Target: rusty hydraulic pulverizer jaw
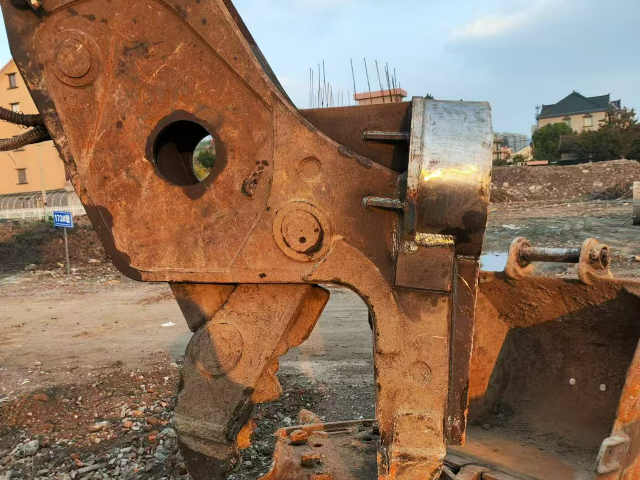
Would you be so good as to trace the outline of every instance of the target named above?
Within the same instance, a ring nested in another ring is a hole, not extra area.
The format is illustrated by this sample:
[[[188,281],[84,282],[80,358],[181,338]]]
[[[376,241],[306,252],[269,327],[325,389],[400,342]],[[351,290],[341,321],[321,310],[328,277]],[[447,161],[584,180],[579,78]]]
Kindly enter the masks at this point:
[[[225,478],[239,463],[239,451],[250,437],[252,405],[277,398],[282,391],[276,377],[279,357],[308,338],[329,297],[317,284],[332,283],[348,286],[366,301],[372,315],[376,390],[377,474],[379,479],[412,480],[438,479],[448,444],[462,444],[466,427],[467,393],[478,278],[478,262],[486,226],[492,143],[491,111],[487,103],[437,101],[418,97],[406,103],[298,111],[285,94],[230,0],[176,0],[170,4],[153,0],[39,0],[35,2],[0,0],[12,53],[93,224],[115,265],[133,280],[169,282],[194,335],[185,358],[175,423],[193,478]],[[332,478],[330,468],[312,460],[314,478]],[[276,463],[268,478],[288,478]]]

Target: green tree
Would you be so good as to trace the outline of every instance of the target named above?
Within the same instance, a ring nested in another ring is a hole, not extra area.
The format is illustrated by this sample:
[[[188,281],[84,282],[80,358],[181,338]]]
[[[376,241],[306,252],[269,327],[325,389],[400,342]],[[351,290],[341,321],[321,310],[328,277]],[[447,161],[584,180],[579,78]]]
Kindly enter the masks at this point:
[[[564,135],[574,135],[575,133],[569,126],[564,123],[556,123],[547,125],[537,130],[533,135],[533,142],[534,158],[537,160],[544,160],[555,161],[560,158],[559,147],[560,141],[560,137]]]
[[[515,165],[522,165],[526,163],[526,159],[523,155],[519,154],[515,154],[512,159],[512,163]]]
[[[215,163],[216,158],[216,154],[210,150],[203,150],[195,154],[193,158],[193,169],[195,174],[197,178],[201,181],[208,177],[211,172]]]
[[[203,150],[198,153],[197,160],[201,165],[207,169],[211,169],[215,163],[216,157],[212,152],[207,150]]]
[[[608,135],[610,139],[615,157],[625,159],[630,158],[637,155],[637,152],[640,147],[640,125],[637,120],[634,110],[621,109],[610,113],[607,120],[603,122],[600,130]]]
[[[640,163],[640,142],[637,142],[634,146],[632,150],[630,152],[627,159],[639,161]]]
[[[612,136],[607,129],[603,128],[596,131],[583,131],[578,138],[578,147],[577,156],[582,161],[589,161],[596,162],[612,160],[619,158],[615,150]]]

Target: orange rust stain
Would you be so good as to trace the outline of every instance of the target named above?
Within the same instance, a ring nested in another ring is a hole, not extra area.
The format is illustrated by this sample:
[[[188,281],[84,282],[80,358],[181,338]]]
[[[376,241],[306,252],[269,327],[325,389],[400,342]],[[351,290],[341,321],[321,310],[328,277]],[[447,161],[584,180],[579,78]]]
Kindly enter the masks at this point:
[[[256,423],[252,420],[248,421],[242,428],[238,434],[236,442],[237,446],[240,450],[245,450],[251,446],[251,438],[254,431],[256,427]]]

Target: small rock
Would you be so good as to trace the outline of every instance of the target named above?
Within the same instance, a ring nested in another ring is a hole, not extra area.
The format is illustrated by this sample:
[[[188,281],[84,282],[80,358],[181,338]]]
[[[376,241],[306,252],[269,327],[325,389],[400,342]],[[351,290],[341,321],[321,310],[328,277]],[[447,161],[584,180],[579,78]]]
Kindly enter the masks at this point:
[[[24,268],[25,271],[30,272],[37,270],[37,265],[35,264],[30,264]]]
[[[163,462],[167,459],[166,455],[158,451],[156,451],[154,455],[155,459],[159,462]]]
[[[255,445],[255,447],[257,451],[260,455],[265,456],[267,457],[272,455],[273,451],[273,450],[268,444],[264,443],[260,443]]]
[[[640,253],[638,256],[637,254],[634,258],[635,263],[636,262],[640,262]]]
[[[33,399],[37,401],[44,402],[50,401],[49,400],[49,396],[43,393],[33,394]]]
[[[92,465],[78,469],[76,472],[78,474],[82,474],[99,470],[106,467],[108,465],[105,463],[99,463]]]
[[[490,424],[488,423],[483,423],[481,426],[483,430],[490,430],[492,428]]]
[[[153,425],[157,425],[160,421],[155,417],[148,417],[146,420],[148,424]]]
[[[290,442],[293,445],[302,445],[307,443],[308,441],[308,434],[306,431],[302,430],[296,430],[292,432],[291,432],[289,436]]]
[[[89,259],[88,263],[92,265],[100,265],[103,263],[100,260],[91,258],[93,259]]]
[[[41,424],[40,424],[35,427],[36,431],[43,433],[46,432],[51,432],[55,430],[55,425],[51,423],[46,422]]]
[[[304,409],[299,412],[298,417],[298,422],[302,425],[317,424],[322,423],[320,417],[316,414],[308,410]]]
[[[11,454],[19,458],[31,457],[35,455],[39,448],[39,444],[38,440],[33,440],[24,444],[17,446]]]
[[[100,431],[105,427],[104,423],[99,423],[89,426],[88,431],[91,433],[95,433]]]
[[[318,453],[311,453],[309,454],[303,454],[301,457],[301,466],[308,468],[312,468],[322,464],[322,455]]]

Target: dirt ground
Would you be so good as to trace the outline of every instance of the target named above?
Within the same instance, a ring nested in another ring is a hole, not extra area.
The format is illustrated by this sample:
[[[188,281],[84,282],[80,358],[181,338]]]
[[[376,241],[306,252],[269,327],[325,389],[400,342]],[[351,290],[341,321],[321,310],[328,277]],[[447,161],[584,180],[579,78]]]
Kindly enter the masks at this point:
[[[0,479],[71,478],[188,478],[171,423],[181,357],[191,335],[166,284],[139,284],[124,278],[108,263],[87,222],[70,237],[74,272],[69,278],[65,274],[60,233],[43,224],[0,223]],[[302,409],[310,409],[327,421],[373,417],[374,411],[372,344],[365,303],[348,290],[331,287],[331,300],[310,340],[282,358],[279,377],[286,393],[278,402],[258,407],[253,415],[259,424],[252,447],[244,452],[244,471],[237,480],[255,478],[268,471],[273,444],[272,433],[278,428],[297,424],[296,415]],[[640,227],[631,226],[631,205],[621,200],[554,204],[547,202],[493,205],[485,250],[500,259],[514,237],[525,236],[539,246],[578,246],[585,239],[593,236],[609,244],[614,252],[613,271],[619,276],[640,276]],[[563,266],[544,270],[545,275],[572,275],[572,269]]]

